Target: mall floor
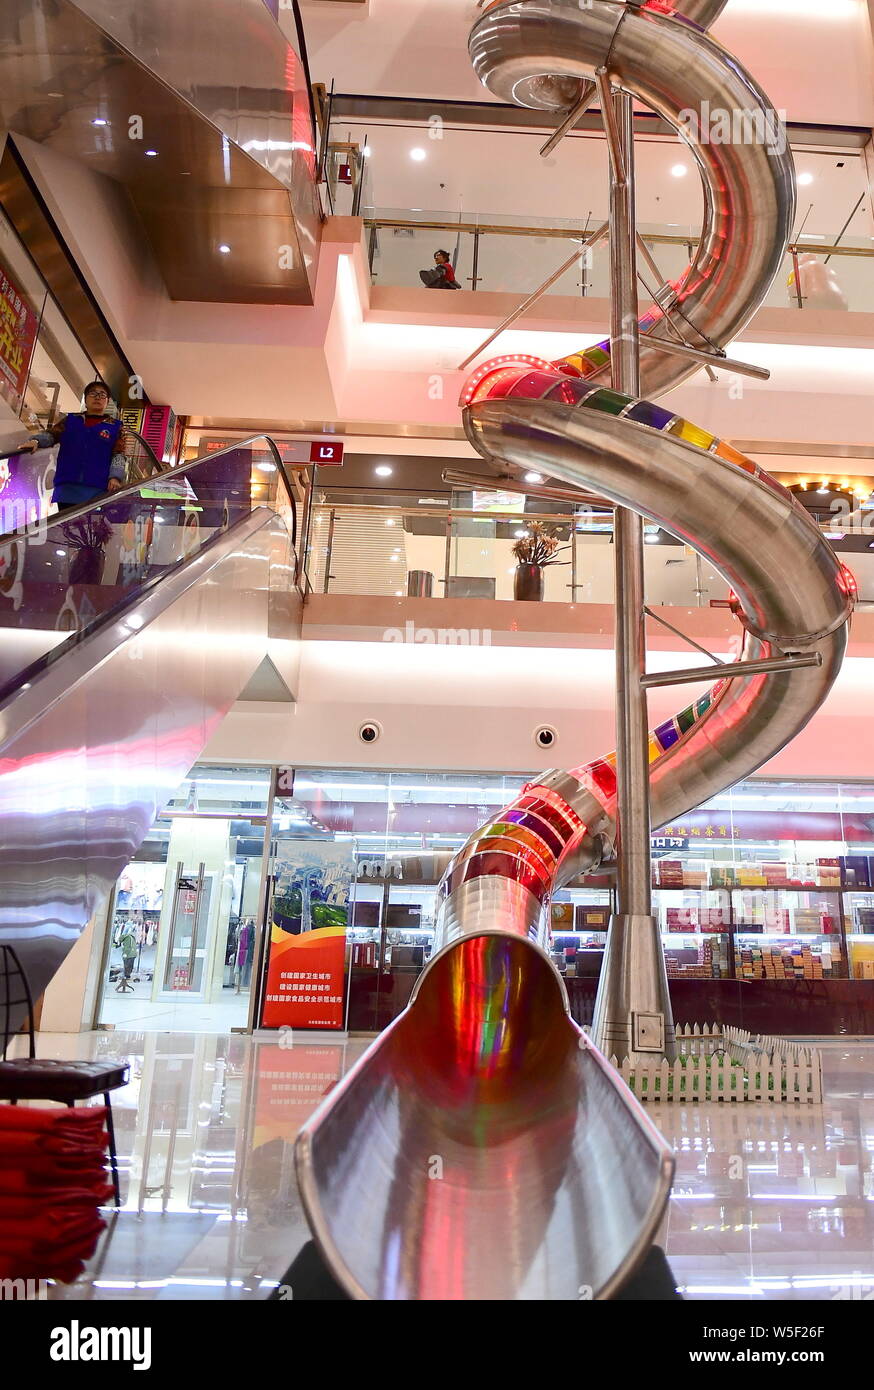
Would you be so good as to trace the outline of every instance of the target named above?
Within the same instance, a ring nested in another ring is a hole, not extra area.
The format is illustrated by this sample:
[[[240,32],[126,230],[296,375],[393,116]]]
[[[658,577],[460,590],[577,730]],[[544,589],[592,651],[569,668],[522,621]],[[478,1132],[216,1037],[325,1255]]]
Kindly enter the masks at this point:
[[[122,1176],[123,1208],[111,1221],[85,1277],[52,1295],[72,1299],[266,1299],[308,1236],[293,1172],[293,1141],[301,1123],[367,1046],[367,1039],[297,1041],[288,1047],[239,1035],[115,1032],[76,1036],[42,1035],[40,1055],[131,1059],[131,1081],[114,1102]],[[703,1104],[653,1106],[649,1112],[677,1150],[677,1177],[661,1238],[684,1296],[696,1300],[874,1300],[874,1040],[827,1040],[823,1045],[826,1099],[821,1106]]]

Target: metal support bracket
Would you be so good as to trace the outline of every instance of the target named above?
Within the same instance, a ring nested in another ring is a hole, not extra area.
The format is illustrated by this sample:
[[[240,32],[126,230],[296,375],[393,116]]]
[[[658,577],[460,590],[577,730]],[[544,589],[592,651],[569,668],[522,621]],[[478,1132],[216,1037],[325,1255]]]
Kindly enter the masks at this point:
[[[623,187],[628,183],[621,137],[613,104],[613,93],[606,67],[596,69],[595,75],[602,112],[602,117],[607,143],[613,182],[618,187]]]
[[[723,680],[738,679],[749,675],[779,673],[800,669],[822,666],[822,655],[818,652],[801,654],[795,657],[767,658],[703,667],[648,674],[642,678],[641,685],[645,690],[666,686],[710,681],[714,676]]]
[[[570,131],[579,119],[586,114],[597,89],[595,81],[585,81],[582,85],[580,98],[569,110],[559,125],[540,150],[541,157],[547,157]]]
[[[647,606],[644,606],[644,614],[661,625],[678,637],[688,645],[705,656],[717,666],[721,664],[718,657],[702,646]]]
[[[577,248],[567,260],[515,309],[500,324],[491,335],[460,363],[457,370],[463,371],[510,326],[515,322],[544,295],[549,288],[573,265],[586,250],[595,247],[607,234],[610,226],[606,222],[586,237],[578,241]]]
[[[663,339],[657,339],[648,334],[643,337],[642,344],[656,351],[660,351],[667,354],[685,358],[703,365],[720,366],[736,374],[762,380],[770,380],[770,369],[743,362],[728,357],[722,353],[702,350],[683,344],[676,343]]]

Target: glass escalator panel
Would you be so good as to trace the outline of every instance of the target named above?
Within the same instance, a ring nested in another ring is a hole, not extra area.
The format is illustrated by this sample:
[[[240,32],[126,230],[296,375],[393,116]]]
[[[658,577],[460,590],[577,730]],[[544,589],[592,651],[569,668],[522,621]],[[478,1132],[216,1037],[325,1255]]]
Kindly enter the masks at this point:
[[[84,506],[74,507],[0,537],[0,702],[22,687],[46,664],[68,650],[98,623],[129,607],[164,577],[204,551],[214,540],[263,505],[280,513],[294,535],[294,504],[278,455],[264,437],[227,448]]]

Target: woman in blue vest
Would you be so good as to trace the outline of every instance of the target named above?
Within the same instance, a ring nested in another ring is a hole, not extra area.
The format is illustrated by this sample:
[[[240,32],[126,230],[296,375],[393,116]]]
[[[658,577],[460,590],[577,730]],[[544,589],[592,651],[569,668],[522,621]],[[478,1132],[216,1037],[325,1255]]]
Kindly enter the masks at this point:
[[[124,457],[125,431],[122,421],[106,413],[111,399],[104,383],[94,381],[86,387],[83,394],[85,409],[82,414],[70,414],[58,421],[51,430],[34,436],[29,442],[32,449],[59,445],[52,498],[61,510],[85,504],[124,485],[126,466]]]

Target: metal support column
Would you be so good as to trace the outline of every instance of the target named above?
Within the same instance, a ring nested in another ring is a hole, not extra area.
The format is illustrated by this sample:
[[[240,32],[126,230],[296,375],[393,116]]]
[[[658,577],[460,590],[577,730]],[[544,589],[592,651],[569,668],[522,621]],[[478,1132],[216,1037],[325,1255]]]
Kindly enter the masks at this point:
[[[608,1057],[639,1059],[675,1055],[674,1029],[660,931],[652,912],[650,840],[649,753],[646,691],[642,684],[646,668],[643,519],[636,514],[617,507],[614,525],[617,761],[618,889],[617,913],[611,920],[592,1026],[592,1038]],[[633,125],[632,99],[624,93],[610,94],[606,72],[597,73],[611,158],[610,226],[611,284],[611,358],[614,389],[635,397],[640,395]]]

